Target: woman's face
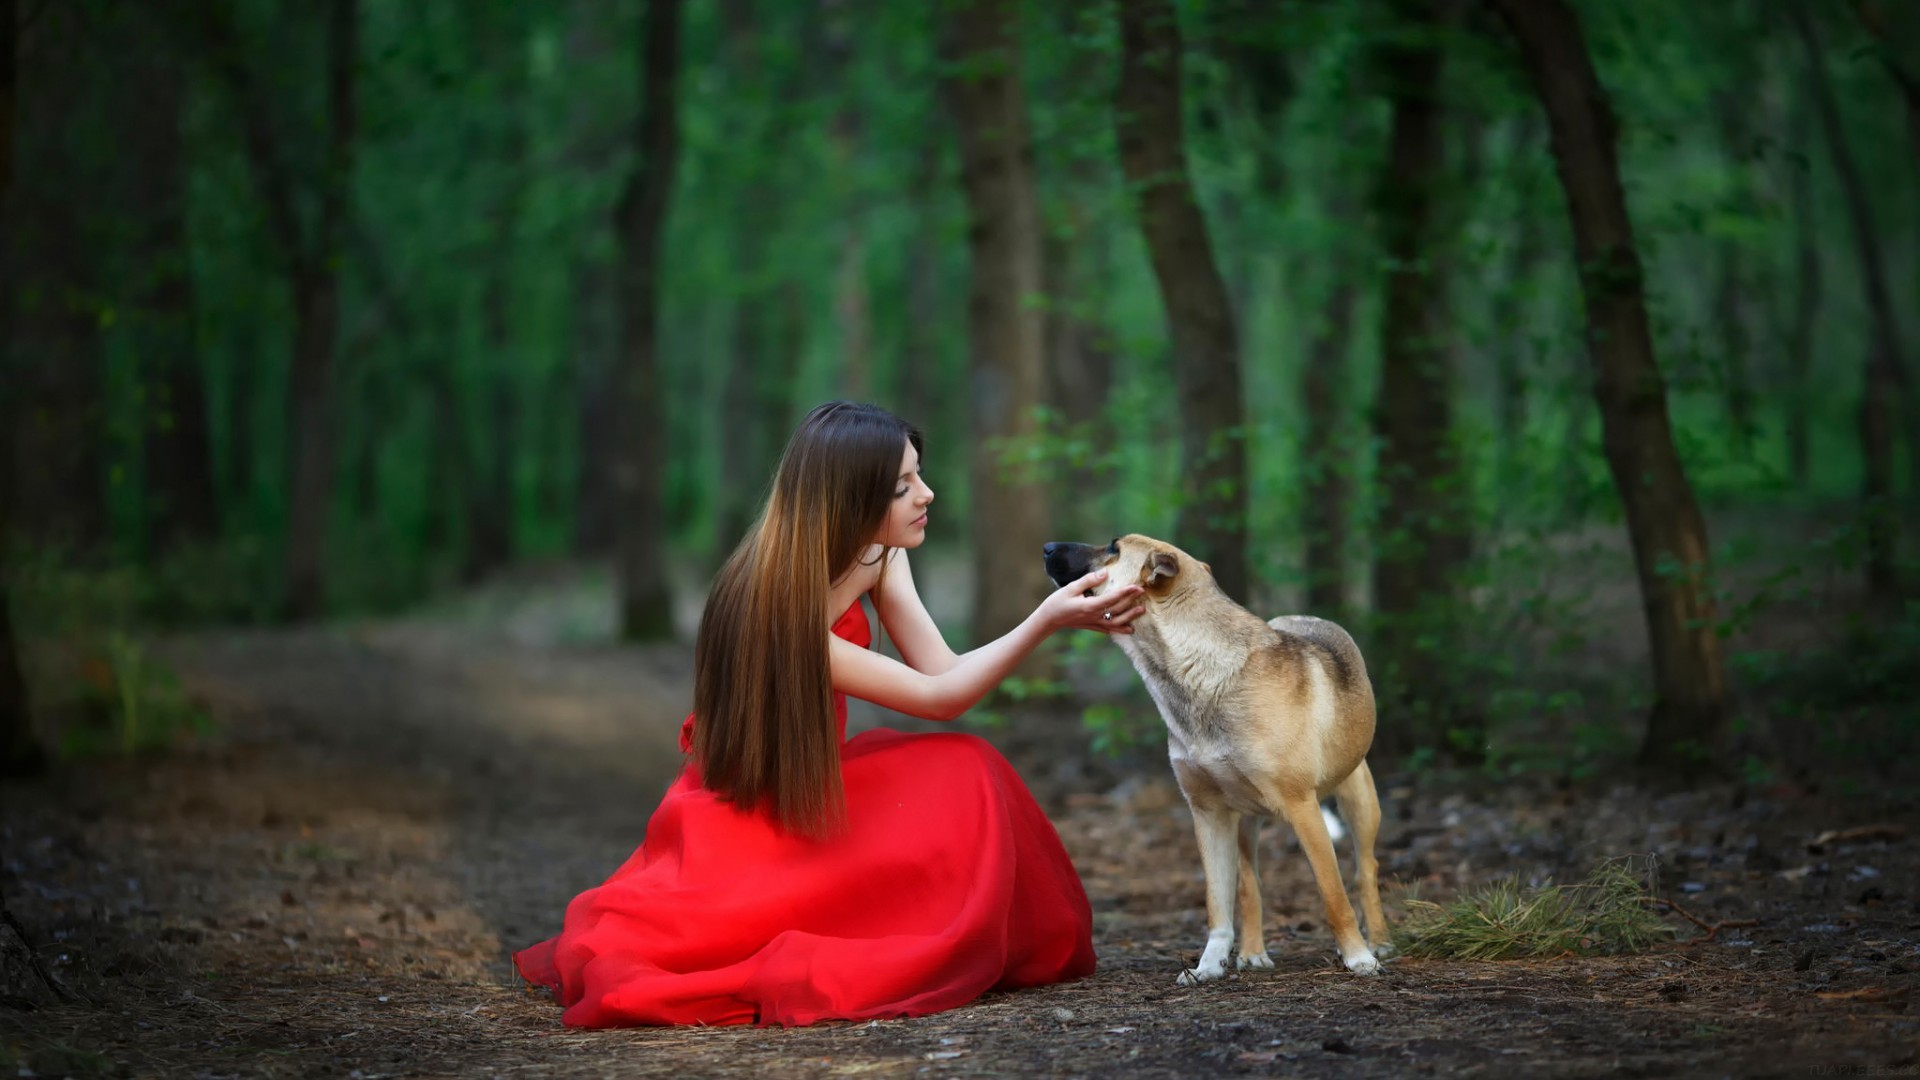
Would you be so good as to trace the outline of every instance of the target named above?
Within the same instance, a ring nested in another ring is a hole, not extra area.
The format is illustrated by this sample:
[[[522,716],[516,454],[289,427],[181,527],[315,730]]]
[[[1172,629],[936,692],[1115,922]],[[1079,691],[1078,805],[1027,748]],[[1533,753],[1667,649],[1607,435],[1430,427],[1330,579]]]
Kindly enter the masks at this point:
[[[934,498],[934,493],[921,476],[919,455],[910,441],[906,441],[899,475],[895,482],[894,492],[884,524],[874,542],[889,547],[916,548],[924,542],[928,522],[928,507]]]

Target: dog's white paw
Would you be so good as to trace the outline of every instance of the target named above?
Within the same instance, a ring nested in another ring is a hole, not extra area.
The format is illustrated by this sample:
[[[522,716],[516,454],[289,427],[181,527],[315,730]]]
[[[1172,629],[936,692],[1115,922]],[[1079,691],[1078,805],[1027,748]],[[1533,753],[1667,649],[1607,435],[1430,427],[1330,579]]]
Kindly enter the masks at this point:
[[[1254,954],[1240,954],[1236,959],[1236,967],[1240,969],[1272,969],[1275,965],[1269,954],[1265,950]]]
[[[1382,942],[1371,947],[1377,958],[1383,960],[1393,957],[1397,952],[1396,947],[1390,942]]]
[[[1177,985],[1189,987],[1223,978],[1225,974],[1225,966],[1216,962],[1210,965],[1204,961],[1192,968],[1184,969],[1177,980]]]
[[[1363,948],[1360,952],[1344,961],[1347,968],[1356,974],[1369,975],[1375,974],[1379,969],[1379,962],[1374,953]]]

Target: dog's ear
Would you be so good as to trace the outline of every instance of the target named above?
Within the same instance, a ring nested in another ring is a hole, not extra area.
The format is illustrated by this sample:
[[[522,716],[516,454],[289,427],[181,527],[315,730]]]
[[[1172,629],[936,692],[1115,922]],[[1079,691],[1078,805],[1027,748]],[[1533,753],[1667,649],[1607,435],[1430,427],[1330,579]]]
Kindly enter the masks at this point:
[[[1146,584],[1150,587],[1157,586],[1162,582],[1177,576],[1179,572],[1179,566],[1177,558],[1169,552],[1157,551],[1152,554],[1146,565]]]

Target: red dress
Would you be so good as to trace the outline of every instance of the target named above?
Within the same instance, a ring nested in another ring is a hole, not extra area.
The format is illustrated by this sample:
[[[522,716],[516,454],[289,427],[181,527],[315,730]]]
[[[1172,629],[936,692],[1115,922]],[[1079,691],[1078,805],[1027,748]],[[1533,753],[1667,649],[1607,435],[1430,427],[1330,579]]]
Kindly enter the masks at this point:
[[[1055,830],[1005,759],[983,739],[960,733],[912,735],[881,729],[845,741],[845,697],[836,694],[848,826],[824,842],[779,831],[763,814],[738,811],[699,786],[690,769],[683,771],[650,819],[643,844],[606,882],[571,901],[558,936],[515,954],[516,965],[528,982],[553,988],[567,1025],[582,1027],[676,1024],[782,1024],[924,1015],[965,1004],[986,991],[1037,985],[1086,976],[1095,966],[1089,901]],[[872,637],[858,601],[833,626],[834,634],[867,648]],[[690,746],[691,716],[680,737],[683,751]]]

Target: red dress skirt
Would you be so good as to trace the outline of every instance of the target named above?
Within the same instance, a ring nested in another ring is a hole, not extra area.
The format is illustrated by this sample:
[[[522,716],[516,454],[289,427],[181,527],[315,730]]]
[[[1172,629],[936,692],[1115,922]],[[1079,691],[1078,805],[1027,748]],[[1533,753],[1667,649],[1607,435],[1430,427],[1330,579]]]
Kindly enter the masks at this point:
[[[985,991],[1038,985],[1085,976],[1095,968],[1089,901],[1056,832],[1006,760],[983,739],[960,733],[912,735],[881,729],[842,742],[842,761],[848,828],[826,841],[810,840],[781,831],[759,812],[740,812],[700,786],[685,770],[651,817],[643,844],[609,879],[569,903],[559,935],[515,954],[516,966],[527,981],[552,988],[568,1026],[782,1024],[924,1015],[966,1004]],[[872,637],[858,601],[832,627],[835,634],[867,648]],[[836,712],[844,741],[845,697],[835,694]],[[692,717],[681,732],[682,751],[690,745]]]

